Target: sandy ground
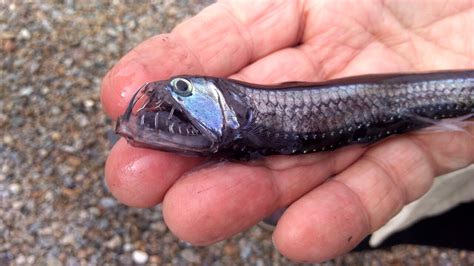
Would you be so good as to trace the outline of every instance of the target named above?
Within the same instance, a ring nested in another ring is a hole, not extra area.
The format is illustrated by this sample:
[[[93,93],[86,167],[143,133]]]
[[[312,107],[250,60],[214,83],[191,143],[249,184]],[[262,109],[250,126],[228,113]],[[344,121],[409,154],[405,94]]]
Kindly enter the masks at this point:
[[[99,100],[99,89],[102,75],[126,52],[143,40],[158,33],[169,31],[175,24],[192,15],[209,3],[200,1],[156,1],[152,4],[125,5],[118,1],[90,4],[96,1],[81,1],[67,0],[60,4],[55,1],[37,1],[29,4],[9,0],[0,2],[0,248],[0,265],[89,265],[118,264],[127,265],[145,263],[152,265],[164,264],[263,265],[288,265],[288,261],[273,248],[269,232],[257,226],[228,240],[203,248],[198,248],[177,239],[167,228],[163,221],[160,206],[149,209],[128,208],[114,200],[103,184],[103,167],[108,152],[114,140],[113,123],[102,112]],[[474,265],[474,253],[430,247],[403,245],[389,249],[347,254],[325,264],[330,265],[354,264],[375,265],[419,265]]]

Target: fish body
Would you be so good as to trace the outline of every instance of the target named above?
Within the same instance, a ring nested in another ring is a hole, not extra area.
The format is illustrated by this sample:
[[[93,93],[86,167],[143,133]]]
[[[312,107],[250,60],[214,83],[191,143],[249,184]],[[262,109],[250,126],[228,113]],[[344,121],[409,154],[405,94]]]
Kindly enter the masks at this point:
[[[249,158],[273,154],[298,154],[331,150],[348,145],[375,142],[391,135],[405,133],[432,125],[441,120],[474,114],[474,70],[423,73],[381,74],[350,77],[315,83],[301,82],[290,82],[277,85],[258,85],[230,79],[199,76],[178,76],[167,80],[148,83],[136,93],[124,115],[119,118],[116,131],[127,138],[132,145],[146,147],[185,154],[207,156],[212,155],[235,158]]]

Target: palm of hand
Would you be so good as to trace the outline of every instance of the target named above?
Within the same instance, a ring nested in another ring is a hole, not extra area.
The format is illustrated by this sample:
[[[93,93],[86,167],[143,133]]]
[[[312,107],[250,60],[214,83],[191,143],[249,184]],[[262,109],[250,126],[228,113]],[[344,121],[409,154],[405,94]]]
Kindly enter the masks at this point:
[[[474,161],[474,140],[464,133],[445,133],[408,135],[391,139],[370,147],[349,147],[333,152],[290,157],[276,156],[267,158],[258,163],[242,164],[228,162],[189,171],[203,162],[200,158],[183,158],[169,153],[133,148],[120,140],[112,151],[106,165],[107,182],[113,194],[121,201],[132,206],[147,207],[163,202],[164,217],[171,230],[179,237],[195,244],[208,244],[227,238],[253,225],[280,207],[289,206],[274,232],[275,245],[284,255],[297,260],[321,261],[348,251],[368,234],[383,225],[407,203],[421,196],[429,187],[435,175],[466,166]],[[318,1],[310,2],[284,1],[280,3],[263,1],[238,3],[226,2],[215,4],[194,18],[177,27],[171,34],[157,36],[146,41],[124,57],[104,79],[102,99],[106,110],[113,118],[122,113],[131,95],[142,83],[184,73],[229,76],[252,82],[269,83],[293,80],[314,80],[365,73],[415,71],[456,68],[468,68],[473,66],[473,39],[466,36],[473,30],[465,27],[473,24],[473,10],[469,2],[446,5],[418,2],[419,9],[411,2],[404,6],[396,2],[386,5],[381,2],[361,3],[357,1]]]

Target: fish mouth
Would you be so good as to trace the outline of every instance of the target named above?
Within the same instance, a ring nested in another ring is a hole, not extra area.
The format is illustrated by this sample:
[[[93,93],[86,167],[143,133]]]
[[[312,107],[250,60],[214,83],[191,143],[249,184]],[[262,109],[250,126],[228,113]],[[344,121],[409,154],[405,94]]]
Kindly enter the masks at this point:
[[[126,138],[128,142],[134,146],[143,147],[192,155],[195,154],[201,155],[208,152],[213,142],[196,126],[187,117],[184,111],[164,99],[157,101],[147,100],[147,103],[143,104],[136,112],[133,112],[133,107],[138,101],[132,100],[129,107],[123,116],[118,118],[116,128],[116,133]],[[148,96],[152,99],[154,97]]]

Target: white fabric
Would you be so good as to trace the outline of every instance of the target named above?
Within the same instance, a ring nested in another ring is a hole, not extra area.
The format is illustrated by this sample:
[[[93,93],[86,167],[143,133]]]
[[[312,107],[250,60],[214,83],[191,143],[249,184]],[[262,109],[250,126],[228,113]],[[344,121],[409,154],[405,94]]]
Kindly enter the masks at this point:
[[[410,226],[420,220],[424,218],[440,214],[464,202],[474,201],[474,165],[436,178],[433,185],[427,193],[419,199],[407,205],[394,217],[384,226],[372,234],[369,243],[372,247],[378,246],[389,236]]]

